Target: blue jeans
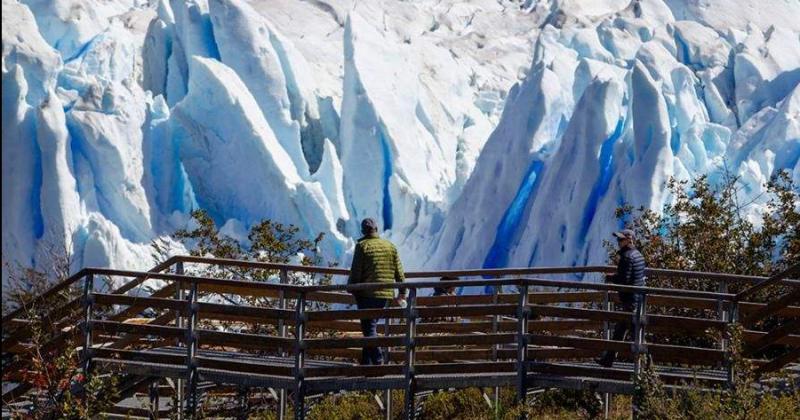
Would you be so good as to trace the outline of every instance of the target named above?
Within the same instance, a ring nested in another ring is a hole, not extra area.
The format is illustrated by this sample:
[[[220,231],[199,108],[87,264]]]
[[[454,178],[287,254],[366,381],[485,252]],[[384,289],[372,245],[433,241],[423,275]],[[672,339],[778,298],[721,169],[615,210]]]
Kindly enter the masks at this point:
[[[360,363],[363,365],[379,365],[383,364],[383,358],[380,348],[376,347],[364,347],[362,350],[362,355]],[[356,302],[358,309],[381,309],[387,307],[390,300],[385,298],[363,297],[356,297]],[[360,319],[363,337],[373,337],[377,336],[377,327],[378,319]]]

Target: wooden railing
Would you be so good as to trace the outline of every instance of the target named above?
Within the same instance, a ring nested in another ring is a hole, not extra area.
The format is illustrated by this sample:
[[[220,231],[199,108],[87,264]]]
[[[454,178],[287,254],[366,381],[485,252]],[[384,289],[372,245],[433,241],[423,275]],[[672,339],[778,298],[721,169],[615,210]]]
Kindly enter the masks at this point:
[[[648,270],[649,276],[701,279],[721,285],[740,283],[760,288],[777,284],[790,289],[790,297],[766,304],[747,301],[732,293],[668,288],[639,287],[541,278],[537,275],[602,274],[612,271],[612,267],[529,268],[407,273],[408,283],[389,285],[289,285],[290,273],[346,275],[348,270],[192,257],[173,257],[148,272],[87,268],[33,300],[33,305],[73,286],[83,285],[83,296],[49,312],[53,319],[65,325],[78,322],[74,310],[82,308],[80,329],[71,328],[49,345],[61,345],[71,338],[80,338],[86,372],[114,367],[141,377],[170,377],[181,381],[175,391],[189,416],[198,408],[198,382],[235,383],[245,387],[270,387],[281,391],[278,404],[281,419],[288,394],[294,399],[295,418],[304,418],[307,394],[338,390],[377,389],[405,389],[405,412],[411,415],[417,391],[466,386],[515,386],[520,402],[531,387],[591,388],[599,392],[630,393],[641,355],[649,355],[661,369],[660,376],[670,385],[695,379],[708,386],[723,385],[732,379],[731,367],[725,364],[730,350],[723,339],[706,347],[674,344],[675,336],[703,337],[710,330],[721,331],[740,319],[763,319],[766,315],[791,319],[782,330],[762,332],[745,329],[743,340],[760,351],[775,344],[789,348],[787,354],[771,360],[754,359],[760,372],[776,370],[797,359],[800,337],[795,330],[800,310],[795,304],[800,282],[782,277],[768,278],[666,270]],[[184,264],[199,264],[275,271],[277,282],[260,282],[185,275]],[[408,307],[362,310],[344,307],[354,301],[349,293],[387,288],[408,290]],[[482,278],[448,282],[448,287],[492,288],[493,295],[427,296],[428,292],[442,283],[423,279],[445,275]],[[3,340],[3,352],[24,354],[26,336],[21,311],[3,317],[3,328],[20,326]],[[585,363],[603,351],[613,351],[634,362],[631,369],[605,368]],[[354,365],[363,346],[386,347],[388,364],[377,366]],[[364,338],[358,335],[360,318],[385,318],[384,336]],[[643,298],[632,313],[613,309],[619,291],[639,294]],[[132,279],[107,294],[94,290],[95,276],[112,276]],[[630,322],[634,329],[630,342],[610,340],[609,323]],[[148,280],[166,283],[150,296],[126,295]],[[257,305],[222,303],[208,297],[221,293],[237,301],[265,297]],[[147,324],[125,322],[149,307],[159,314]],[[26,366],[23,357],[3,369],[4,376]],[[211,350],[252,354],[250,358],[223,357]],[[241,331],[210,329],[221,322],[237,324]],[[691,315],[668,315],[666,308],[678,308]],[[678,369],[678,365],[707,371],[709,375]]]

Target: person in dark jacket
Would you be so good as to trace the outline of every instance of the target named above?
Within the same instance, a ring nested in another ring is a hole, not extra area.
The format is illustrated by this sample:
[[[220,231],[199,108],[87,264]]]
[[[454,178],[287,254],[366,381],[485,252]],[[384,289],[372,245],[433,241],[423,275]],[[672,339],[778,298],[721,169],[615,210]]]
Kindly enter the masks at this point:
[[[606,281],[615,284],[645,287],[645,279],[644,275],[645,265],[644,257],[635,246],[635,233],[629,228],[612,234],[617,238],[619,249],[618,253],[619,259],[616,274],[607,277]],[[620,306],[623,311],[631,312],[635,310],[637,303],[641,301],[641,295],[637,293],[619,292]],[[620,322],[615,325],[612,336],[612,340],[621,341],[625,339],[626,334],[632,330],[632,324],[628,322]],[[616,352],[606,351],[597,361],[601,366],[611,367],[616,357]]]
[[[459,280],[459,277],[453,276],[442,276],[439,281],[443,283],[441,286],[434,288],[432,296],[436,297],[443,296],[456,296],[456,286],[446,285],[446,282],[457,281]],[[458,320],[458,318],[453,316],[447,316],[443,317],[439,317],[427,318],[422,321],[428,323],[443,322],[454,322]],[[443,304],[441,307],[445,307]]]
[[[363,237],[358,240],[352,262],[348,284],[379,283],[386,283],[403,282],[405,279],[401,262],[396,247],[389,241],[379,237],[377,224],[372,218],[365,218],[360,225]],[[393,299],[398,306],[405,306],[405,299],[406,291],[401,289],[395,299],[394,289],[379,289],[367,291],[357,291],[353,293],[355,298],[358,309],[369,309],[386,308]],[[363,347],[362,352],[361,365],[379,365],[383,363],[383,359],[380,349],[376,347]],[[377,319],[360,319],[363,337],[373,337],[377,335]]]
[[[459,277],[453,276],[442,276],[439,281],[444,283],[441,285],[443,286],[435,287],[433,292],[433,296],[451,296],[455,295],[456,289],[454,286],[447,285],[443,282],[455,281],[459,281]]]

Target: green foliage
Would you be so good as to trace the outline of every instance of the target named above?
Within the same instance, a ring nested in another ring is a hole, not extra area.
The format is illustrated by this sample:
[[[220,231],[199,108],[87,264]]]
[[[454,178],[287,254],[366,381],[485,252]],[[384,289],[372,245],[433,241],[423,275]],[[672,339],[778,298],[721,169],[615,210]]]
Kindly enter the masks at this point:
[[[207,212],[203,210],[192,211],[191,228],[178,230],[171,235],[171,239],[182,244],[192,256],[211,257],[269,263],[285,264],[300,256],[300,264],[305,265],[320,265],[322,262],[318,254],[318,246],[325,236],[321,232],[314,241],[298,237],[300,230],[297,226],[284,224],[265,219],[251,226],[245,242],[221,232]],[[278,274],[276,270],[210,266],[199,270],[195,268],[192,274],[211,276],[222,278],[246,279],[253,281],[263,281]],[[168,241],[161,238],[152,242],[153,255],[156,260],[163,261],[170,255]],[[295,276],[293,283],[302,283],[305,279],[300,276]],[[318,280],[324,282],[329,278],[323,277]]]
[[[327,398],[314,406],[308,416],[309,420],[365,420],[381,418],[381,412],[377,403],[374,397],[375,394],[370,392],[354,392]],[[394,406],[402,406],[402,400],[395,397],[393,400]]]
[[[449,391],[437,392],[426,398],[422,407],[421,417],[428,419],[483,419],[492,418],[493,414],[491,409],[485,400],[479,388],[469,388],[463,390],[448,392]]]
[[[25,361],[26,365],[21,370],[4,372],[3,382],[15,382],[30,389],[28,393],[12,401],[4,401],[4,408],[13,418],[38,419],[82,419],[95,417],[112,405],[118,396],[116,375],[86,375],[82,369],[76,345],[71,339],[54,346],[50,344],[51,339],[63,334],[60,318],[68,314],[62,314],[57,320],[51,317],[50,312],[79,297],[81,284],[66,288],[35,304],[31,304],[32,300],[47,290],[51,285],[62,281],[69,276],[72,263],[71,245],[68,241],[58,245],[45,243],[39,268],[23,267],[4,263],[9,274],[9,284],[3,289],[8,298],[3,300],[3,312],[18,308],[23,309],[18,318],[27,319],[30,336],[26,343],[25,350],[15,356],[16,361]],[[98,276],[97,281],[108,281],[106,277]]]
[[[751,366],[741,353],[742,343],[742,330],[740,326],[733,326],[726,332],[730,341],[731,351],[727,362],[733,365],[733,380],[729,387],[719,388],[712,390],[702,390],[702,384],[691,384],[683,389],[668,392],[657,374],[649,359],[636,379],[633,402],[639,418],[650,420],[682,420],[705,419],[728,420],[785,419],[800,419],[800,390],[796,389],[786,394],[759,393],[754,385],[754,378]]]
[[[291,224],[287,225],[265,219],[251,226],[244,241],[222,233],[208,213],[203,210],[192,211],[192,222],[189,228],[178,230],[171,235],[171,240],[181,243],[193,256],[223,258],[264,263],[286,264],[298,259],[301,265],[322,265],[322,260],[318,253],[319,245],[325,236],[321,232],[313,241],[299,236],[300,228]],[[279,270],[271,269],[210,265],[187,265],[186,274],[210,277],[262,282],[267,281],[278,281]],[[291,272],[287,277],[288,284],[330,284],[331,276]],[[215,295],[234,304],[246,303],[250,305],[266,307],[276,307],[277,301],[271,298],[254,298],[230,297],[223,294]],[[166,260],[170,255],[169,240],[159,239],[151,243],[154,258],[159,261]],[[251,326],[251,332],[270,332],[261,327]],[[315,302],[312,310],[325,306]]]
[[[243,259],[262,262],[283,263],[288,263],[292,257],[300,253],[308,254],[325,237],[321,234],[315,242],[296,237],[300,229],[293,225],[286,225],[266,219],[252,226],[247,236],[249,244],[244,245],[235,239],[220,233],[212,218],[203,210],[196,210],[191,213],[194,223],[194,227],[190,229],[180,229],[173,234],[174,238],[187,245],[191,255],[198,256],[207,256],[212,255],[218,258]],[[307,263],[313,262],[307,255]]]
[[[644,255],[649,267],[753,275],[768,275],[800,260],[800,191],[785,171],[767,183],[766,197],[759,197],[762,202],[760,227],[745,218],[745,211],[755,203],[740,203],[738,197],[741,188],[737,178],[725,176],[719,185],[714,185],[704,175],[690,182],[669,179],[667,187],[674,201],[666,205],[661,213],[642,207],[634,209],[630,204],[617,209],[616,216],[637,233],[637,245]],[[610,257],[615,258],[614,245],[606,242]],[[696,288],[702,288],[703,284],[690,284]],[[661,286],[657,278],[654,286]]]
[[[29,362],[28,367],[20,372],[8,372],[15,377],[4,377],[3,381],[12,380],[33,389],[18,401],[8,401],[12,417],[30,419],[84,419],[94,417],[112,407],[119,396],[117,389],[118,381],[116,374],[99,375],[85,374],[80,364],[80,356],[73,341],[68,341],[59,346],[48,346],[47,342],[54,335],[53,326],[42,318],[35,318],[36,310],[32,307],[27,317],[32,321],[29,325],[32,331],[29,348],[20,356]]]

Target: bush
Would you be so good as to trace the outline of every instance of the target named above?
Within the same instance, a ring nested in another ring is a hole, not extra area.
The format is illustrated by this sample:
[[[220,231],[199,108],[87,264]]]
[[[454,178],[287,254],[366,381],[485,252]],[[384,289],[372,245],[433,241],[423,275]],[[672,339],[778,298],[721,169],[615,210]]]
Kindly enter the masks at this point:
[[[755,203],[739,203],[738,194],[742,187],[737,178],[725,176],[720,184],[712,184],[705,175],[690,182],[669,179],[667,187],[674,201],[664,207],[661,213],[642,207],[622,206],[615,211],[618,220],[636,232],[637,246],[645,257],[648,267],[764,276],[781,270],[800,261],[800,188],[793,183],[786,171],[777,175],[766,185],[765,201],[761,208],[760,224],[756,225],[748,219],[747,208]],[[615,245],[605,241],[610,260],[616,259]],[[704,288],[703,284],[696,282],[684,285],[693,288]],[[657,278],[652,286],[669,286]]]
[[[733,381],[730,387],[722,387],[704,391],[702,384],[686,384],[686,388],[668,392],[648,359],[635,382],[634,409],[640,419],[655,420],[709,419],[722,420],[792,419],[800,419],[800,390],[796,388],[786,393],[757,392],[753,378],[752,367],[741,354],[742,344],[742,328],[734,325],[728,332],[730,340],[731,350],[729,363],[733,364]]]

